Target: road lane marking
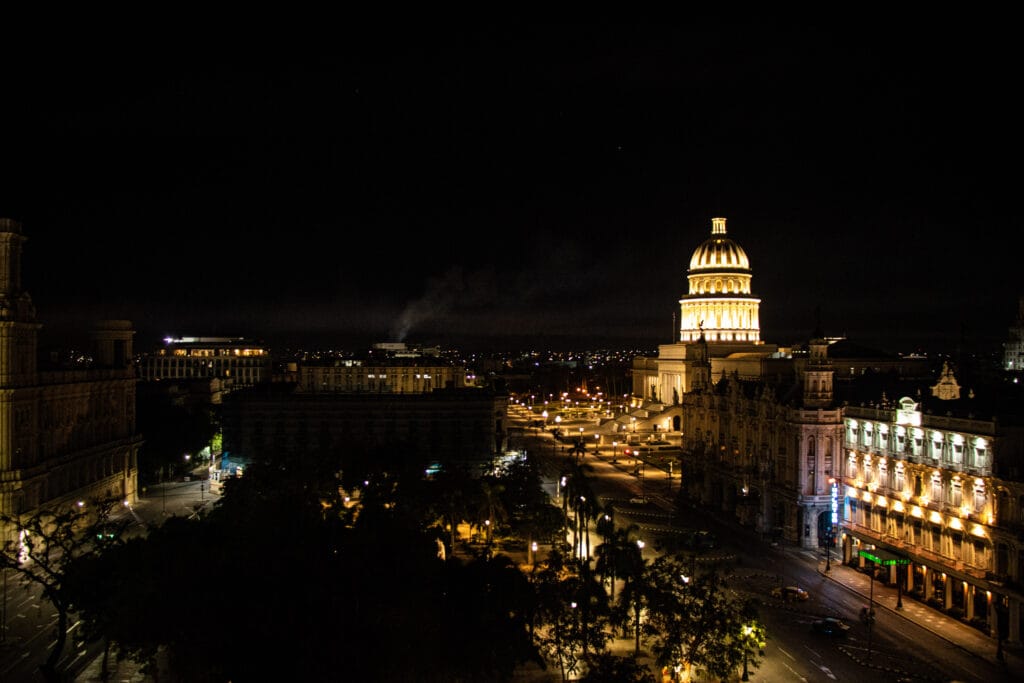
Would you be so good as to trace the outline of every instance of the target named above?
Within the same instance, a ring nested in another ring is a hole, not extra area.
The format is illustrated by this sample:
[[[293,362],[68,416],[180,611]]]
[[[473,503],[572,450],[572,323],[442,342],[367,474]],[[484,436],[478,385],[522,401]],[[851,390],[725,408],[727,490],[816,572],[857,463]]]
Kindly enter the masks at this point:
[[[828,669],[828,667],[823,666],[819,666],[819,667],[829,678],[833,680],[837,680],[836,676]]]
[[[795,657],[794,657],[782,648],[777,646],[776,649],[781,652],[792,660],[796,661],[795,660]]]
[[[804,683],[807,683],[807,679],[801,675],[788,665],[784,662],[782,662],[785,667],[794,674],[795,677]]]

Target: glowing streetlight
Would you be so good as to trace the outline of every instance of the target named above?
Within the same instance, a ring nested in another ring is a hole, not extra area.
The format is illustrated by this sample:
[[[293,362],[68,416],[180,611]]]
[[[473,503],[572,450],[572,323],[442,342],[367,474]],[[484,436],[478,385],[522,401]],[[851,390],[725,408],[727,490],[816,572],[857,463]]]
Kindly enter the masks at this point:
[[[615,463],[617,462],[617,450],[618,442],[614,440],[613,441],[612,443],[613,447],[613,457],[612,462]]]
[[[744,650],[744,666],[741,681],[749,681],[748,668],[748,654],[746,644]],[[743,630],[743,635],[748,641],[753,632],[753,627],[749,625],[744,625]]]

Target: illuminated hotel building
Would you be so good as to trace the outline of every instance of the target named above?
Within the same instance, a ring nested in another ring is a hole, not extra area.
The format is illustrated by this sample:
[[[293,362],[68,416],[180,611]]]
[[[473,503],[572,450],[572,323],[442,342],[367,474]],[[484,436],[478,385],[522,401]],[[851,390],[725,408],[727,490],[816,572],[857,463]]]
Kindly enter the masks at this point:
[[[846,406],[844,418],[841,484],[846,503],[842,523],[842,558],[863,565],[857,554],[863,548],[883,550],[910,563],[888,566],[885,580],[945,611],[951,611],[967,621],[981,622],[994,637],[997,614],[1002,611],[1008,641],[1019,642],[1021,633],[1024,568],[1024,485],[1021,480],[1021,426],[1003,424],[998,418],[976,416],[977,406],[966,411],[943,410],[943,404],[973,404],[972,396],[963,398],[948,366],[937,384],[932,387],[929,409],[910,396],[872,406]]]
[[[131,503],[136,500],[137,454],[143,440],[135,431],[136,377],[131,361],[133,329],[129,321],[111,320],[98,322],[90,332],[92,347],[89,357],[72,365],[44,366],[37,357],[38,335],[42,325],[36,321],[34,305],[29,294],[21,288],[21,253],[26,238],[18,221],[0,217],[0,510],[8,514],[30,514],[42,507],[53,508],[101,498],[124,499]]]

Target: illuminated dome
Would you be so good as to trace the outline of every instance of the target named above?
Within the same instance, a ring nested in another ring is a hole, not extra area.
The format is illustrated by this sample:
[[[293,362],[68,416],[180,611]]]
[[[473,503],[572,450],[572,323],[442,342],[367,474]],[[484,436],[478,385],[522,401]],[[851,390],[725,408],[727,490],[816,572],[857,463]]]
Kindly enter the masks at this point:
[[[726,237],[726,218],[713,218],[712,236],[703,242],[694,252],[691,258],[689,271],[706,270],[737,269],[750,270],[749,259],[741,246],[730,238]]]
[[[679,341],[692,342],[704,338],[707,342],[760,343],[759,330],[759,299],[753,295],[751,288],[752,272],[746,252],[734,241],[726,236],[726,218],[712,218],[712,234],[693,252],[687,277],[689,292],[680,299]]]

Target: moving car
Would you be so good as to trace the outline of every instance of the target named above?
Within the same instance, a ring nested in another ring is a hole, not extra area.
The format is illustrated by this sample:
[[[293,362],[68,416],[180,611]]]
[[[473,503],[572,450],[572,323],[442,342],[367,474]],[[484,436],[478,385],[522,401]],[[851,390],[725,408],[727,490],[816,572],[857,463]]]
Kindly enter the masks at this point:
[[[850,630],[850,626],[840,619],[832,617],[827,617],[814,621],[811,626],[814,632],[833,637],[845,637]]]
[[[786,601],[794,600],[803,601],[810,599],[807,591],[797,586],[791,586],[793,585],[780,588],[774,588],[771,593],[772,597],[781,598]]]

